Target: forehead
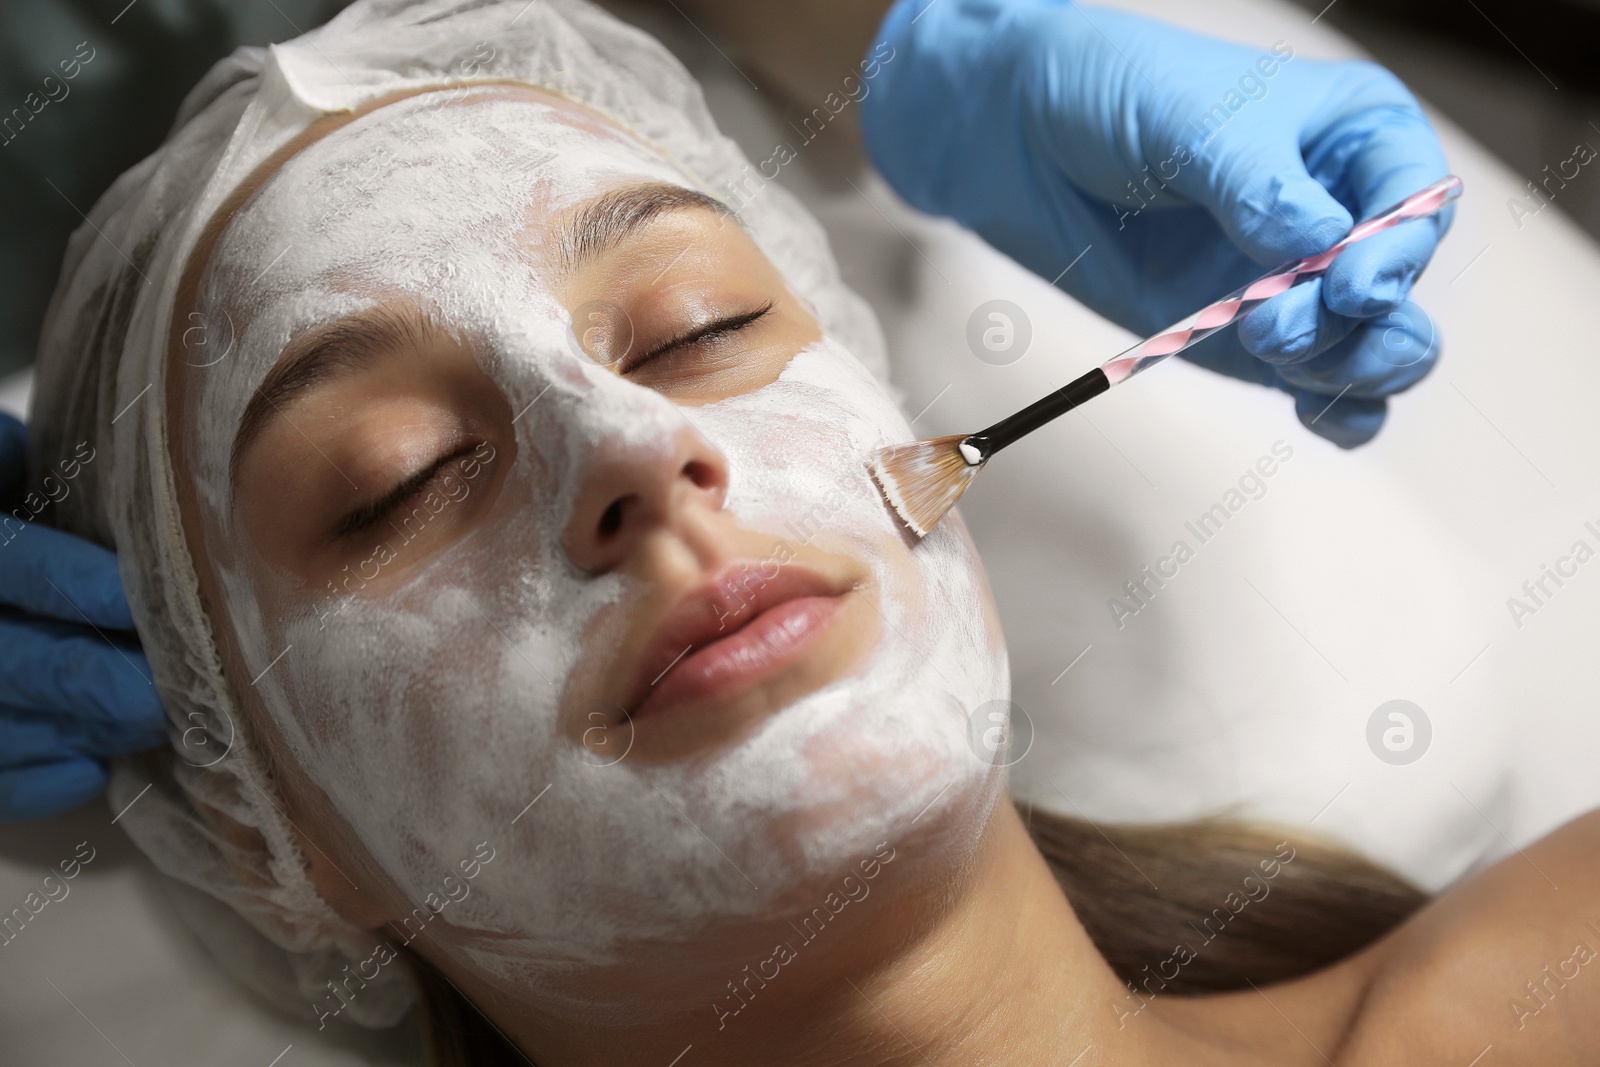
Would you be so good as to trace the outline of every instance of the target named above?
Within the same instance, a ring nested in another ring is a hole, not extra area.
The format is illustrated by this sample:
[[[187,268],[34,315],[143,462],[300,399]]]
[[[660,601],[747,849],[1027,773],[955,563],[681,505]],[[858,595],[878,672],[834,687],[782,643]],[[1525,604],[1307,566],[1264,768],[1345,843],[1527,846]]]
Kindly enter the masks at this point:
[[[195,473],[215,509],[225,509],[228,447],[250,398],[292,343],[330,322],[396,302],[415,302],[433,320],[490,341],[488,349],[551,367],[566,361],[567,316],[553,288],[561,267],[558,250],[569,215],[599,194],[648,181],[690,188],[694,184],[655,149],[594,111],[558,96],[520,87],[490,86],[419,94],[389,103],[337,126],[298,149],[242,196],[242,204],[220,228],[209,255],[197,249],[195,289],[173,320],[167,391],[174,428],[194,445]]]
[[[653,148],[599,114],[572,101],[533,89],[492,86],[421,94],[385,106],[345,124],[299,151],[269,176],[233,217],[212,252],[200,298],[249,316],[289,296],[305,304],[308,282],[350,297],[362,292],[378,298],[439,293],[441,280],[475,267],[518,261],[543,275],[563,217],[580,203],[614,187],[648,181],[690,186],[690,179]]]

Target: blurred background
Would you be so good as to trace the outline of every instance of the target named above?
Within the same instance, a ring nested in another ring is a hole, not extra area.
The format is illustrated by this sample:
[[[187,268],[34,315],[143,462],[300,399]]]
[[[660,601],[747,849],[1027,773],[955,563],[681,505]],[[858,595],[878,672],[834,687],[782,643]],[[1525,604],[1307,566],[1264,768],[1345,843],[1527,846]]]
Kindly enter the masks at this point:
[[[1577,143],[1600,144],[1600,0],[1333,0],[1291,0],[1358,43],[1378,61],[1397,73],[1415,91],[1528,180],[1541,179],[1544,167],[1570,158]],[[1600,236],[1600,193],[1589,183],[1572,183],[1553,202],[1595,236]]]
[[[284,41],[324,21],[345,5],[339,0],[7,0],[0,7],[0,203],[4,204],[3,257],[0,261],[0,378],[31,362],[42,313],[53,287],[67,236],[115,177],[159,144],[182,97],[214,61],[240,45]],[[1600,147],[1600,0],[1290,0],[1321,22],[1343,33],[1401,76],[1419,95],[1502,159],[1524,180],[1536,181],[1585,141]],[[1600,237],[1600,183],[1571,183],[1552,205]],[[858,164],[848,143],[806,154],[808,167]],[[634,8],[660,7],[656,17],[684,22],[695,6],[685,3],[629,4]],[[76,78],[63,82],[58,66],[88,41]]]

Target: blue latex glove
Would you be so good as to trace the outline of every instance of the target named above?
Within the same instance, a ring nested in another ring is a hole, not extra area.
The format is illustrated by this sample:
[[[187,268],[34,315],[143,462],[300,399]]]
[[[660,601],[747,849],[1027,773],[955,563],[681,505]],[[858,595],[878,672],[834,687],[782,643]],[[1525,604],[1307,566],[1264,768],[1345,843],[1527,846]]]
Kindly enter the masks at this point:
[[[21,523],[9,515],[0,517],[0,821],[24,820],[64,811],[102,793],[108,777],[106,759],[165,743],[165,716],[152,682],[149,665],[132,634],[133,623],[113,554],[99,546],[36,523]],[[0,413],[0,499],[12,499],[24,473],[25,429],[14,417]]]
[[[1145,337],[1284,262],[1326,249],[1352,226],[1448,173],[1442,148],[1414,98],[1392,74],[1368,62],[1319,62],[1295,54],[1293,41],[1265,49],[1228,44],[1132,14],[1049,0],[898,0],[884,21],[873,55],[878,69],[862,105],[866,138],[874,162],[900,194],[923,211],[952,217],[1098,312]],[[1383,423],[1387,397],[1417,383],[1436,361],[1440,346],[1430,319],[1406,297],[1454,215],[1449,207],[1439,217],[1408,222],[1349,248],[1322,278],[1280,295],[1183,355],[1208,368],[1290,392],[1302,423],[1345,448],[1369,441]]]

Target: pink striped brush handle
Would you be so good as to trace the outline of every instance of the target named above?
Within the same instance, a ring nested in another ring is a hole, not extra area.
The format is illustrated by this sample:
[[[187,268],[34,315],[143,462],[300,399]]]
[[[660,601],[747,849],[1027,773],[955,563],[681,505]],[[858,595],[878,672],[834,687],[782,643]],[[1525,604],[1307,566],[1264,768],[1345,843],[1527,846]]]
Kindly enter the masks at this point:
[[[1111,385],[1116,385],[1172,354],[1182,351],[1240,319],[1263,302],[1295,286],[1320,277],[1347,246],[1411,219],[1432,215],[1461,195],[1462,181],[1452,174],[1434,183],[1387,210],[1357,224],[1345,237],[1323,252],[1287,264],[1246,285],[1104,363],[1101,368]]]

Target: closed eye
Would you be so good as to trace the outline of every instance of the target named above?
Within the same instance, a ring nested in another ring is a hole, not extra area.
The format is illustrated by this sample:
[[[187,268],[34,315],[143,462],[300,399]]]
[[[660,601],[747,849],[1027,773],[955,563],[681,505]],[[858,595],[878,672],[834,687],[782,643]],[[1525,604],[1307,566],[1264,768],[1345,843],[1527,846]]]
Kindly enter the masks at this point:
[[[450,453],[442,456],[400,482],[393,488],[379,497],[358,507],[346,516],[334,530],[334,539],[351,538],[375,525],[393,511],[426,488],[448,464],[474,451],[480,442],[474,441]]]
[[[709,341],[714,341],[742,330],[766,316],[776,306],[772,300],[761,307],[751,311],[715,320],[690,328],[656,345],[631,362],[620,373],[629,374],[663,355]]]

